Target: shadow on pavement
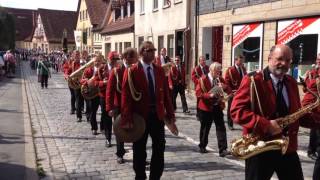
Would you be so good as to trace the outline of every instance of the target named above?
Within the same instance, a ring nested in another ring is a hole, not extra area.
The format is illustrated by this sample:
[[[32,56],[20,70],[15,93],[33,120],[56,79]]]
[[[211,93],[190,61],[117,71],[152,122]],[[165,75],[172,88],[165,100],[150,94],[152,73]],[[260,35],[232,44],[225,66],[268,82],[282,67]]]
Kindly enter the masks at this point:
[[[0,133],[0,144],[18,144],[25,143],[25,141],[21,141],[21,138],[12,136],[2,136]]]
[[[0,114],[1,112],[14,113],[23,113],[23,112],[15,110],[3,109],[0,108]]]
[[[16,164],[4,163],[0,162],[0,179],[3,180],[20,180],[27,179],[31,177],[32,177],[32,180],[35,178],[37,179],[37,177],[35,175],[37,174],[35,170],[31,169],[21,165]]]
[[[172,163],[166,162],[165,165],[165,171],[179,171],[184,170],[201,171],[205,171],[224,170],[231,170],[241,172],[243,172],[244,169],[238,166],[234,165],[225,164],[221,162],[204,162],[206,161],[200,162],[192,162],[188,161],[190,162],[178,162]]]

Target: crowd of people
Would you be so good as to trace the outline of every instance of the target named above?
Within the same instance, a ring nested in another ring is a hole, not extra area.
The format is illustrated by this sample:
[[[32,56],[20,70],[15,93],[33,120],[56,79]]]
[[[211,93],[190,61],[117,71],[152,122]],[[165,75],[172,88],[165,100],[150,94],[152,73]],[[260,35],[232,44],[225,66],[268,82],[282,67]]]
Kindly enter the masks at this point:
[[[317,132],[320,124],[319,107],[288,125],[283,125],[276,119],[285,117],[299,110],[301,106],[306,107],[316,101],[318,97],[312,94],[320,94],[320,53],[316,58],[317,67],[308,72],[305,81],[306,93],[301,103],[297,83],[287,72],[292,59],[292,51],[287,45],[276,45],[270,50],[268,65],[265,69],[247,74],[244,64],[244,56],[235,56],[235,64],[227,69],[223,76],[221,64],[217,62],[207,65],[203,56],[199,57],[199,63],[192,71],[192,80],[195,86],[195,93],[197,100],[197,118],[200,122],[199,139],[199,153],[207,153],[208,136],[213,122],[215,122],[219,156],[224,157],[229,155],[226,131],[223,112],[227,105],[227,124],[230,130],[234,130],[233,123],[237,123],[243,127],[243,134],[256,133],[261,139],[266,141],[276,139],[282,136],[289,137],[288,150],[282,155],[280,150],[266,151],[246,159],[245,175],[246,179],[270,179],[275,171],[279,179],[303,179],[301,164],[297,152],[297,133],[300,126],[311,128]],[[120,114],[120,128],[130,131],[135,127],[134,120],[136,113],[145,120],[145,130],[139,138],[133,142],[133,168],[136,174],[135,179],[146,179],[146,145],[149,134],[152,140],[152,156],[150,164],[150,179],[160,179],[164,168],[165,135],[164,128],[166,124],[172,133],[176,127],[175,123],[176,97],[180,94],[183,113],[190,113],[185,96],[185,90],[186,86],[184,65],[179,56],[175,57],[173,62],[166,54],[166,48],[161,49],[160,55],[156,57],[154,45],[147,41],[142,43],[138,51],[132,48],[127,48],[121,55],[114,51],[110,52],[106,59],[100,54],[89,58],[87,51],[74,51],[62,67],[67,81],[79,81],[77,87],[73,84],[69,83],[71,99],[71,114],[76,114],[77,121],[81,122],[85,101],[86,107],[86,120],[91,123],[92,135],[98,135],[98,127],[96,116],[99,105],[101,109],[101,116],[100,131],[106,136],[106,147],[111,147],[112,122]],[[125,153],[124,143],[116,136],[116,148],[117,162],[121,164],[125,162],[123,158]],[[314,179],[319,179],[320,166],[319,153],[319,148],[313,148],[311,153],[316,161],[314,169]],[[92,91],[94,96],[89,98],[80,87],[86,87]],[[84,70],[79,77],[74,77],[80,70]]]

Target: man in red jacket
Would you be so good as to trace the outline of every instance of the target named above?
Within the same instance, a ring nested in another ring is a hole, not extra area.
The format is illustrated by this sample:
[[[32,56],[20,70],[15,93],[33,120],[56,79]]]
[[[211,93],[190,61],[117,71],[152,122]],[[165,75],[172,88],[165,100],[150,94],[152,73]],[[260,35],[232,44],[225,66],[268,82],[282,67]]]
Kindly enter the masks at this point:
[[[196,88],[198,84],[199,79],[204,75],[207,75],[209,72],[209,66],[207,66],[205,60],[204,56],[200,56],[199,59],[199,65],[196,66],[192,71],[191,78],[194,83],[194,88]],[[199,119],[199,110],[197,107],[196,117]],[[197,106],[198,108],[198,104],[199,100],[197,97]]]
[[[185,79],[185,68],[183,64],[181,64],[180,58],[181,57],[177,56],[175,58],[175,65],[171,67],[169,74],[168,83],[169,81],[169,88],[172,90],[173,94],[173,107],[175,111],[176,109],[176,99],[179,92],[181,100],[181,101],[184,114],[185,113],[190,113],[190,111],[188,109],[187,103],[185,95],[185,86],[186,88]]]
[[[231,92],[230,88],[225,84],[224,80],[221,76],[221,72],[222,68],[221,64],[217,62],[212,63],[210,66],[208,75],[203,75],[199,80],[196,89],[196,95],[199,100],[198,106],[199,112],[199,117],[201,125],[200,130],[200,138],[199,136],[200,142],[199,147],[200,149],[200,153],[207,153],[206,147],[208,143],[208,137],[211,127],[211,126],[214,121],[216,128],[216,133],[218,142],[219,154],[222,157],[226,157],[224,156],[231,154],[227,150],[227,141],[226,130],[223,118],[224,103],[221,98],[223,91],[228,94],[232,93]],[[216,88],[218,87],[222,88],[222,91],[218,92],[219,91],[211,91],[212,88]]]
[[[271,48],[268,60],[268,65],[262,72],[253,72],[243,78],[241,85],[234,98],[230,110],[233,121],[239,124],[243,127],[243,134],[254,133],[262,139],[266,141],[280,138],[283,136],[289,136],[289,144],[287,152],[283,155],[280,150],[267,151],[246,159],[245,176],[247,180],[251,180],[270,179],[275,171],[279,179],[288,179],[303,180],[303,175],[299,158],[297,152],[297,136],[300,125],[308,127],[319,127],[319,123],[309,114],[292,123],[288,126],[282,129],[275,119],[294,113],[301,107],[299,92],[295,79],[286,74],[289,68],[292,58],[292,51],[287,45],[277,45]]]
[[[168,82],[166,80],[165,74],[162,68],[152,62],[155,56],[155,48],[151,41],[144,41],[139,50],[139,55],[141,56],[142,60],[130,68],[131,76],[128,76],[128,68],[124,73],[122,88],[121,109],[121,119],[120,126],[123,128],[132,128],[133,124],[133,113],[137,113],[145,119],[146,123],[146,127],[144,135],[140,139],[133,143],[133,167],[136,175],[134,179],[146,179],[146,174],[145,170],[146,166],[146,159],[147,155],[146,150],[146,145],[149,134],[152,139],[152,154],[150,168],[150,175],[149,179],[160,179],[162,175],[164,167],[165,132],[164,129],[164,119],[167,118],[170,123],[175,123],[175,118],[172,105],[172,101],[169,94]],[[131,94],[130,87],[129,88],[128,78],[132,78],[132,83],[136,91],[142,96]]]
[[[230,87],[233,92],[236,92],[238,89],[241,83],[242,79],[246,74],[246,70],[243,64],[244,59],[245,58],[241,55],[234,57],[235,61],[235,64],[227,69],[225,73],[225,78],[226,84]],[[230,116],[230,109],[233,98],[231,98],[228,100],[227,117],[228,127],[230,130],[234,130],[233,126],[233,122]]]
[[[106,111],[110,117],[117,117],[121,112],[120,113],[121,107],[121,92],[123,75],[126,68],[130,67],[130,66],[138,61],[138,57],[137,52],[134,48],[127,48],[122,55],[123,59],[123,63],[121,66],[114,68],[113,69],[110,74],[107,86],[106,93]],[[123,157],[125,153],[124,144],[123,142],[119,142],[116,136],[117,152],[116,151],[117,158],[117,162],[120,164],[124,163],[124,161]]]

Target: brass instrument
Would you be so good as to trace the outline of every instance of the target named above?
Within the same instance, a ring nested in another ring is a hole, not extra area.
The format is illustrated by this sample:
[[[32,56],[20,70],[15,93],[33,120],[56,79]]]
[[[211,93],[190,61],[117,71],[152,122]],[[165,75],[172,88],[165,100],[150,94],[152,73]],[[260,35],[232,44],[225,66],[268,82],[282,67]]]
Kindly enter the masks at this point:
[[[172,62],[169,62],[164,64],[160,67],[162,67],[164,71],[166,76],[169,76],[170,72],[172,66],[174,66]]]
[[[289,138],[284,136],[282,138],[269,141],[264,141],[258,136],[252,133],[244,136],[240,138],[233,140],[231,147],[231,154],[237,158],[242,159],[246,159],[266,151],[275,150],[281,150],[282,154],[285,154],[287,150],[289,142]],[[313,103],[301,108],[294,113],[281,118],[276,119],[277,122],[282,129],[293,123],[306,114],[309,113],[320,105],[319,91],[318,91],[318,95],[308,89],[307,90],[311,93],[318,99]],[[251,80],[251,92],[252,94],[254,88],[256,90],[254,80],[252,75]],[[319,90],[320,82],[319,77],[316,83]],[[256,96],[260,105],[259,98],[256,91]],[[255,95],[251,94],[251,97]],[[259,108],[261,112],[261,107],[259,107]]]
[[[81,88],[81,86],[80,81],[82,76],[85,69],[94,65],[95,58],[89,61],[89,62],[82,66],[71,74],[68,78],[67,80],[69,87],[73,89],[77,89]]]
[[[95,76],[93,75],[87,82],[86,84],[82,85],[81,86],[81,93],[84,98],[84,99],[89,100],[90,100],[98,96],[99,90],[99,88],[94,85],[94,80]]]

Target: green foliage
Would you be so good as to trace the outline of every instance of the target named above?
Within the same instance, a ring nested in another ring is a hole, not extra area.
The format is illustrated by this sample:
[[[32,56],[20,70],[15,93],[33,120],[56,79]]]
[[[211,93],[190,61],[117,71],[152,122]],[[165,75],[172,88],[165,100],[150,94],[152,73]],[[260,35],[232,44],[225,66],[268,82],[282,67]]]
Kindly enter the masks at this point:
[[[15,47],[15,20],[13,16],[12,15],[7,13],[4,9],[0,7],[0,51],[3,50],[14,49]]]

